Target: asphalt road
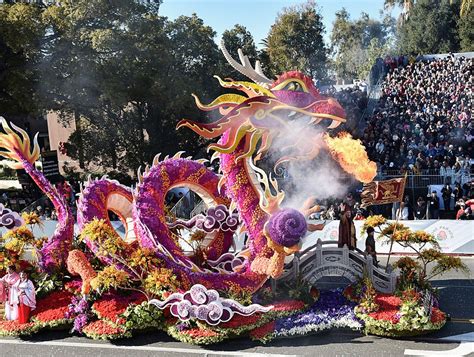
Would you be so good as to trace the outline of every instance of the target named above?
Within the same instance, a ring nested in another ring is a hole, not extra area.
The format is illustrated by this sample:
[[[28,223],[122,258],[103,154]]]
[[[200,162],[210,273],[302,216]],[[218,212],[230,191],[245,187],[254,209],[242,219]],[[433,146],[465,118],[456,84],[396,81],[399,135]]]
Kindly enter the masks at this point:
[[[32,356],[36,357],[47,356],[111,356],[115,357],[146,356],[259,356],[263,355],[278,356],[369,356],[440,355],[451,356],[474,355],[474,280],[459,273],[453,272],[433,282],[440,290],[441,309],[450,315],[451,319],[441,331],[427,336],[403,339],[390,339],[364,335],[348,330],[334,330],[297,338],[276,340],[265,345],[245,339],[232,340],[213,346],[202,347],[189,345],[177,342],[162,332],[142,334],[129,339],[112,342],[96,341],[80,337],[70,336],[65,331],[52,331],[44,332],[26,339],[0,339],[0,356]],[[474,273],[474,258],[464,258],[463,260]]]

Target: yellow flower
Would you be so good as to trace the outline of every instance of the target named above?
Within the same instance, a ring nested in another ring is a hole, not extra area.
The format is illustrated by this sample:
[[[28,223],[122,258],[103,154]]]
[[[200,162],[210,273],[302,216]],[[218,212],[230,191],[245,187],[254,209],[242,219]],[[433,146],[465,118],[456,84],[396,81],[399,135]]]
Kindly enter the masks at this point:
[[[393,266],[402,270],[415,270],[419,268],[419,264],[413,259],[409,257],[403,257],[393,264]]]
[[[163,293],[168,292],[173,292],[177,291],[180,286],[179,282],[177,278],[173,273],[172,269],[163,268],[159,268],[154,270],[149,274],[145,280],[144,285],[145,290],[159,297],[163,297]]]
[[[190,241],[192,241],[201,242],[206,236],[207,235],[206,232],[198,230],[194,232],[190,235]]]
[[[19,256],[20,255],[23,253],[23,250],[25,243],[22,242],[18,239],[15,238],[10,240],[5,244],[5,248],[8,250],[16,252]]]
[[[36,224],[40,226],[44,225],[43,224],[42,221],[39,216],[36,212],[24,212],[22,213],[22,217],[24,220],[25,224],[31,225],[35,225]]]
[[[33,243],[35,239],[33,234],[30,229],[28,229],[25,225],[9,230],[2,238],[6,241],[11,240],[15,240],[15,239],[24,243]]]
[[[120,270],[114,265],[105,268],[100,272],[98,273],[96,277],[92,279],[90,283],[92,288],[96,290],[101,290],[105,291],[111,288],[116,288],[123,287],[127,286],[130,277],[128,273],[122,270]]]
[[[126,243],[118,236],[112,236],[99,243],[99,252],[98,250],[99,255],[105,256],[110,255],[116,255],[116,254],[121,252],[122,251],[126,248]]]
[[[413,233],[408,230],[399,230],[395,232],[392,235],[394,241],[403,242],[408,242],[412,241],[412,237],[411,239],[412,234]]]
[[[420,231],[415,231],[413,235],[414,240],[421,243],[426,242],[431,242],[435,241],[435,239],[433,235],[428,233],[424,231],[422,231],[418,230]]]
[[[94,220],[85,225],[83,230],[80,235],[80,240],[88,239],[97,244],[99,248],[98,254],[103,256],[112,255],[119,253],[126,249],[126,244],[110,225],[103,219],[94,219]]]
[[[368,227],[373,227],[373,228],[382,226],[382,225],[386,223],[387,220],[381,215],[373,215],[375,216],[370,216],[366,218],[362,227],[361,232],[363,234],[365,233]]]
[[[35,240],[34,245],[36,248],[37,249],[41,249],[43,247],[44,243],[48,241],[48,237],[42,237],[39,239]]]
[[[436,249],[431,248],[429,249],[423,249],[425,250],[421,251],[420,258],[421,258],[426,262],[432,262],[439,259],[443,257],[443,253],[440,251]]]
[[[116,236],[117,234],[109,224],[104,219],[100,219],[95,218],[95,219],[85,225],[79,237],[83,240],[87,238],[92,241],[104,241],[112,236]]]
[[[367,217],[364,223],[364,226],[367,227],[377,227],[382,225],[386,223],[387,220],[381,215],[373,215],[375,216],[371,216]]]
[[[131,267],[139,267],[145,270],[149,270],[160,263],[160,260],[156,256],[153,250],[149,248],[137,248],[130,256],[128,261]]]
[[[388,224],[381,232],[381,235],[385,235],[389,236],[393,234],[395,230],[395,233],[399,233],[399,232],[408,230],[409,228],[400,223],[390,223],[392,224]]]

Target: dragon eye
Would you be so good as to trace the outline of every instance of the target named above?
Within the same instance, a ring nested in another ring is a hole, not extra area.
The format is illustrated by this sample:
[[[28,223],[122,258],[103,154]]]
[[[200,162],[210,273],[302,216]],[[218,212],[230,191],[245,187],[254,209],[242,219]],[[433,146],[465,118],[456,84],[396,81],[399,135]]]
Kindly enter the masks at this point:
[[[283,90],[301,92],[305,92],[304,88],[302,86],[299,82],[293,81],[291,82],[289,82],[283,89]]]

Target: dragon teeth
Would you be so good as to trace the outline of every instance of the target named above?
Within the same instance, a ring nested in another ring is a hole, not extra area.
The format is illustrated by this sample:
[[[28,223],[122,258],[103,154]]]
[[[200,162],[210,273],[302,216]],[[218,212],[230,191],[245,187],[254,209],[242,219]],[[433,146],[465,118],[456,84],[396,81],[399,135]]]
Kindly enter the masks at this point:
[[[333,120],[332,121],[331,125],[328,126],[328,129],[333,129],[338,127],[341,123],[341,122]]]

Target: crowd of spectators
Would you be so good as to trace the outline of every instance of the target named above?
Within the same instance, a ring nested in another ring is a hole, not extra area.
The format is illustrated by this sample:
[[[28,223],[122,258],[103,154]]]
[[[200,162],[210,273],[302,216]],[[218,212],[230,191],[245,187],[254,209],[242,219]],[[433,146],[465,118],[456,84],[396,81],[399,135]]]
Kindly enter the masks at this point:
[[[52,203],[34,183],[23,185],[22,190],[5,190],[0,193],[0,203],[16,212],[21,212],[25,211],[30,212],[36,212],[42,220],[57,220],[57,214]],[[64,197],[65,196],[74,215],[76,212],[76,193],[79,192],[79,187],[75,180],[68,181],[62,180],[54,184],[59,193]]]
[[[391,66],[382,86],[382,94],[378,106],[368,121],[362,137],[370,158],[376,162],[380,173],[402,174],[406,172],[416,174],[442,175],[443,181],[451,184],[460,183],[464,173],[470,173],[474,147],[474,130],[472,119],[473,59],[449,55],[445,58],[428,61],[408,62],[404,65]]]
[[[346,122],[343,128],[342,125],[339,130],[346,130],[351,132],[355,132],[359,124],[359,119],[363,116],[364,112],[367,107],[368,100],[366,88],[359,86],[350,87],[339,90],[332,86],[324,91],[324,94],[335,98],[345,108],[346,114]]]

